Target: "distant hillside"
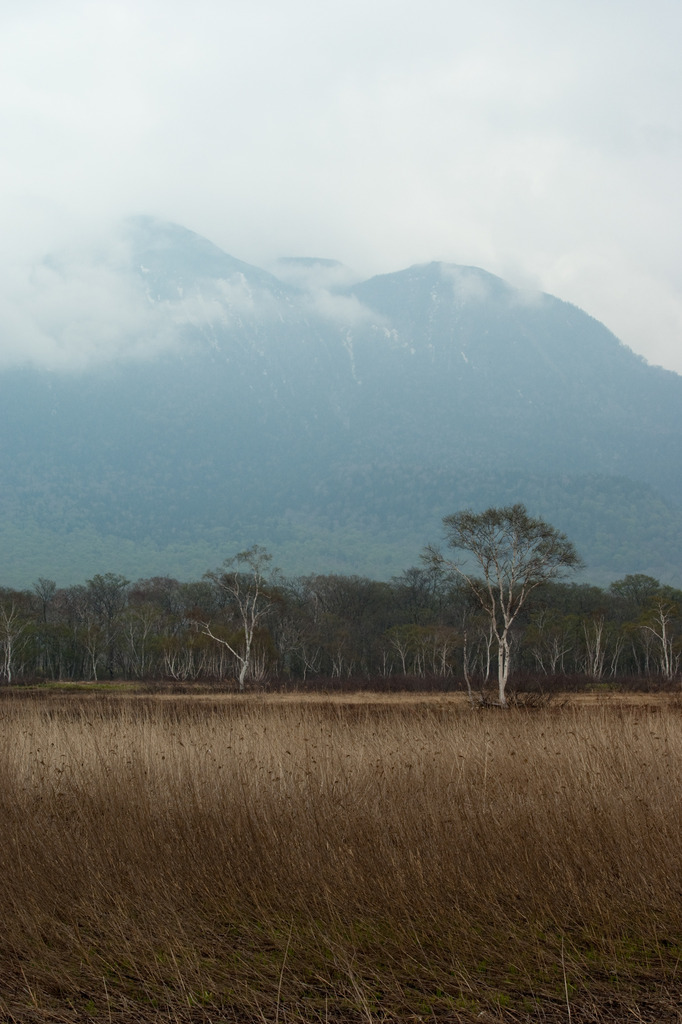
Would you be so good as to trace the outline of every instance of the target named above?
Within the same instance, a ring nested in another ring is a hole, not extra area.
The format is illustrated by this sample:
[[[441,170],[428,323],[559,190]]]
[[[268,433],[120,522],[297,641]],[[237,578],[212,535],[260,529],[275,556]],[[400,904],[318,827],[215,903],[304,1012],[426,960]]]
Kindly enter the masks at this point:
[[[137,576],[159,574],[196,576],[246,545],[264,543],[287,573],[341,571],[387,577],[414,563],[423,544],[440,539],[440,517],[465,506],[480,507],[519,500],[569,534],[588,564],[587,577],[599,583],[632,572],[645,572],[678,586],[682,581],[682,377],[644,363],[593,318],[554,297],[520,292],[482,270],[434,263],[352,284],[349,271],[330,260],[285,260],[271,274],[228,256],[206,240],[178,226],[139,217],[126,225],[126,257],[116,271],[149,314],[127,357],[68,372],[20,367],[0,372],[0,585],[26,585],[42,574],[65,584],[107,570]],[[143,330],[155,341],[143,349]]]

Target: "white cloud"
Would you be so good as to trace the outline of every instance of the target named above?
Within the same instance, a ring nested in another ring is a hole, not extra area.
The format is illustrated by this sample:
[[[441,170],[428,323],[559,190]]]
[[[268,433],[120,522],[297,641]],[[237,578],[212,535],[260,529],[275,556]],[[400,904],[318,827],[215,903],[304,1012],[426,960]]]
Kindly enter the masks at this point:
[[[477,273],[469,268],[443,265],[441,269],[442,276],[451,282],[456,302],[461,305],[472,303],[484,303],[489,297],[491,292],[490,285],[483,275]]]
[[[266,289],[255,287],[238,270],[228,278],[194,282],[188,287],[177,286],[177,294],[158,296],[154,279],[151,288],[147,286],[149,267],[133,267],[133,256],[124,225],[121,231],[113,231],[94,242],[64,251],[32,265],[14,266],[12,276],[0,294],[0,368],[20,364],[33,364],[61,370],[80,370],[121,360],[144,360],[183,343],[184,327],[226,326],[248,320],[268,321],[281,313],[274,295]]]
[[[354,296],[345,296],[331,293],[327,291],[320,290],[310,294],[309,300],[311,311],[322,317],[336,322],[346,327],[355,327],[365,324],[380,326],[385,324],[385,318],[362,303]]]
[[[322,291],[332,292],[346,288],[361,280],[361,276],[338,261],[322,258],[307,258],[285,257],[277,260],[267,268],[279,279],[302,290],[311,292]]]
[[[682,372],[679,332],[682,285],[678,251],[682,222],[682,67],[678,54],[682,6],[669,0],[577,0],[571,6],[551,0],[486,0],[464,7],[447,0],[248,1],[197,0],[190,6],[177,0],[102,0],[95,3],[9,0],[0,15],[0,120],[3,132],[0,228],[0,304],[18,332],[17,267],[118,216],[146,212],[185,224],[245,261],[262,265],[287,252],[330,255],[369,275],[436,259],[482,267],[516,282],[530,279],[602,319],[636,350]],[[63,322],[62,341],[36,340],[36,351],[72,344],[85,355],[88,333]],[[80,297],[104,296],[102,282],[87,280]]]
[[[122,275],[113,268],[102,265],[70,263],[57,268],[43,264],[24,271],[0,297],[0,366],[30,363],[56,369],[79,369],[124,358],[148,358],[176,341],[174,325],[162,309],[150,306],[141,289],[132,277]]]

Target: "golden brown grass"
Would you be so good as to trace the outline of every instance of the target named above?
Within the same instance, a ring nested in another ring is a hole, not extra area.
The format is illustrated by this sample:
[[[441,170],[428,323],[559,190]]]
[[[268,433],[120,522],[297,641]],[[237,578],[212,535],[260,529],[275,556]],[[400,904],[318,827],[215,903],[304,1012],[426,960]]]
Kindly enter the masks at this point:
[[[56,695],[41,699],[6,699],[0,705],[0,1019],[74,1021],[372,1020],[649,1021],[677,1020],[682,977],[682,710],[675,700],[617,705],[575,703],[536,711],[471,710],[459,700],[161,699]]]

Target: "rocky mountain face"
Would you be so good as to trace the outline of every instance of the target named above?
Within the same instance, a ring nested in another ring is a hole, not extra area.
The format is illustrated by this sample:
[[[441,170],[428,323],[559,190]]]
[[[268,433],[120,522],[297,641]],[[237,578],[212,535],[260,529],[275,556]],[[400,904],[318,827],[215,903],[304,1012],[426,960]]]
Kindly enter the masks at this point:
[[[26,585],[43,575],[66,585],[101,571],[195,577],[251,543],[264,543],[287,573],[342,571],[387,578],[414,563],[423,545],[440,539],[441,516],[460,509],[521,501],[570,535],[587,561],[587,578],[599,583],[640,571],[679,585],[682,580],[682,376],[647,365],[590,316],[552,296],[519,292],[483,270],[433,263],[355,283],[346,269],[330,260],[283,260],[270,272],[245,264],[179,226],[140,217],[128,223],[114,272],[130,302],[129,341],[114,358],[53,370],[19,367],[0,371],[0,585]]]

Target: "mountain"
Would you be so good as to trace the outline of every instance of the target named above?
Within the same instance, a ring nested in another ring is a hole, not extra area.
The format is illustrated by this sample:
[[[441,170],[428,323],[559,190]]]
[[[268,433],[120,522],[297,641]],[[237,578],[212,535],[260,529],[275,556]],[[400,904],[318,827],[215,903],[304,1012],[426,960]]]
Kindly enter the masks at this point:
[[[195,578],[238,550],[257,542],[269,547],[287,573],[341,571],[386,578],[415,562],[423,545],[441,539],[441,517],[459,509],[520,501],[570,535],[587,562],[587,579],[600,582],[641,571],[679,586],[682,566],[682,376],[646,364],[588,314],[550,295],[521,292],[481,269],[433,263],[361,281],[332,259],[284,259],[268,271],[243,263],[181,226],[137,217],[125,224],[123,241],[105,267],[118,298],[119,329],[89,362],[47,370],[25,364],[0,371],[0,585],[27,586],[40,575],[67,585],[102,571]],[[50,272],[68,281],[69,262],[53,256]]]

